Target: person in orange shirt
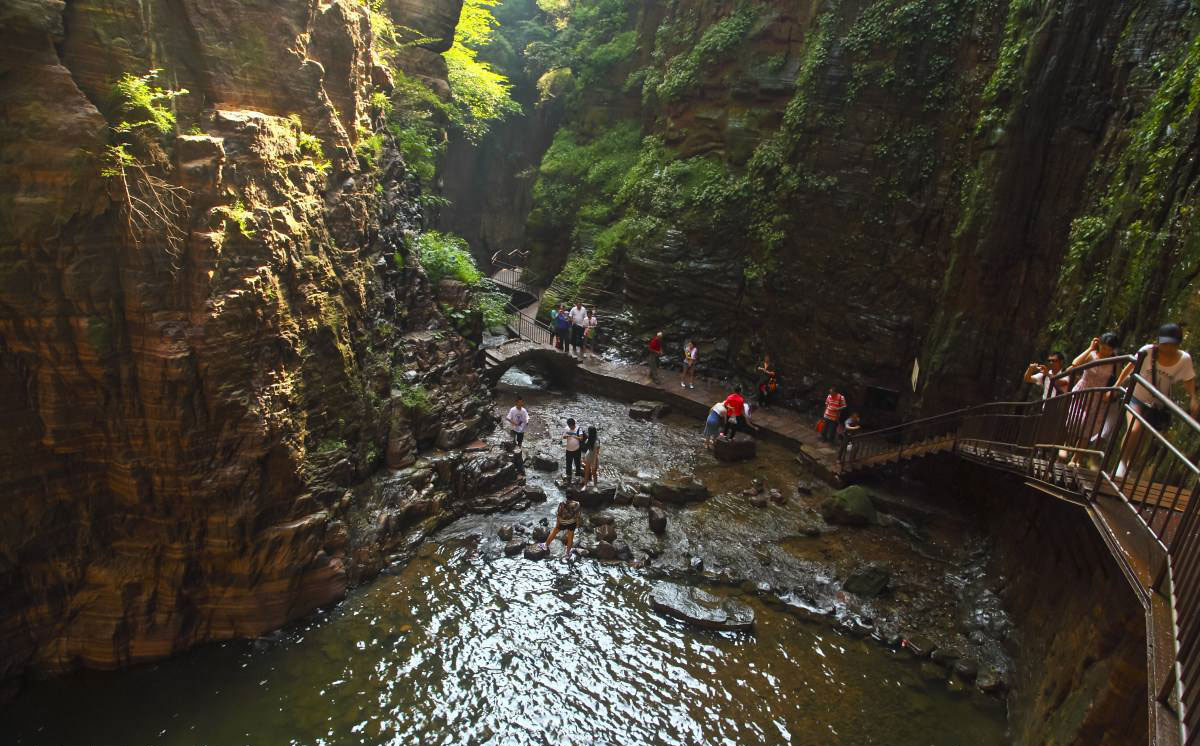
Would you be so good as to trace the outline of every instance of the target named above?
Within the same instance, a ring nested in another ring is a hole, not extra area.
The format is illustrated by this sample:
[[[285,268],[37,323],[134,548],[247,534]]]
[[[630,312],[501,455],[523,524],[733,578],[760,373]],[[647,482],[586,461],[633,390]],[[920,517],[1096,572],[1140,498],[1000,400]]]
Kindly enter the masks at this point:
[[[838,391],[835,387],[831,387],[825,401],[824,421],[821,434],[824,441],[832,443],[836,441],[841,415],[847,405],[845,398]]]

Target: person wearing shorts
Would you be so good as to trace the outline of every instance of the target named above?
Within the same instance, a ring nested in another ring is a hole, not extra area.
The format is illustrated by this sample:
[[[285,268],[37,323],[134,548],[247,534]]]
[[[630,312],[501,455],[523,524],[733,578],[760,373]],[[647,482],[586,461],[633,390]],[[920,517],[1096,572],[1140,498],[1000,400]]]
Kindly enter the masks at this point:
[[[722,430],[726,417],[726,408],[724,402],[717,402],[710,410],[709,414],[704,427],[703,434],[706,447],[712,448],[713,443],[718,435]]]
[[[546,549],[553,544],[554,540],[560,531],[565,532],[564,543],[566,547],[565,557],[570,557],[572,550],[573,540],[581,508],[580,503],[568,498],[561,502],[557,510],[555,526],[541,547]]]

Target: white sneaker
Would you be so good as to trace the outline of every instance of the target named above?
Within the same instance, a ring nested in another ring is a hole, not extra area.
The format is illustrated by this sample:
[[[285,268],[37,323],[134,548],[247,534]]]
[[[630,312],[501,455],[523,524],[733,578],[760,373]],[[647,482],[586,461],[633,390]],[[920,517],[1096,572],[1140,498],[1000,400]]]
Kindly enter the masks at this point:
[[[680,384],[682,388],[686,388],[686,384],[681,381]]]

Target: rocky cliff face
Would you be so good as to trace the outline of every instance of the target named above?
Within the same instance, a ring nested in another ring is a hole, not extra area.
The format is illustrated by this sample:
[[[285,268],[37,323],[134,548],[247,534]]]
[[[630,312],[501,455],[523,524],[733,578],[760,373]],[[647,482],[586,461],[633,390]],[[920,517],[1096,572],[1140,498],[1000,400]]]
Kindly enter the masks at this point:
[[[513,470],[489,453],[456,451],[490,422],[469,346],[439,313],[433,292],[405,248],[405,236],[421,224],[412,179],[386,140],[369,141],[393,74],[376,53],[366,6],[353,2],[209,0],[17,0],[0,7],[0,227],[0,496],[0,681],[31,667],[50,672],[78,664],[109,667],[160,657],[205,640],[260,634],[342,595],[350,582],[376,571],[409,532],[460,509],[466,497],[505,491]],[[394,21],[439,40],[452,36],[458,2],[393,2]],[[167,110],[175,122],[163,135],[128,122]],[[116,94],[122,76],[138,78],[159,68],[150,88]],[[433,50],[407,49],[429,77],[438,75]],[[137,99],[156,85],[189,92],[154,103]],[[420,459],[419,450],[437,444],[448,451],[435,465]],[[367,482],[384,462],[402,472]]]
[[[1108,327],[1134,342],[1169,315],[1195,316],[1192,282],[1200,257],[1195,228],[1197,97],[1199,14],[1195,3],[1164,0],[1134,2],[990,0],[822,0],[806,3],[681,0],[667,3],[596,0],[568,20],[564,44],[585,40],[561,55],[581,86],[537,177],[528,235],[536,270],[555,281],[556,295],[589,294],[602,308],[634,310],[628,328],[640,337],[664,326],[675,344],[696,336],[708,364],[719,370],[746,370],[763,350],[773,353],[793,397],[836,381],[850,385],[859,403],[868,385],[902,392],[901,406],[937,409],[1013,391],[1025,364],[1052,344],[1076,347]],[[909,384],[915,360],[921,371],[916,394]]]

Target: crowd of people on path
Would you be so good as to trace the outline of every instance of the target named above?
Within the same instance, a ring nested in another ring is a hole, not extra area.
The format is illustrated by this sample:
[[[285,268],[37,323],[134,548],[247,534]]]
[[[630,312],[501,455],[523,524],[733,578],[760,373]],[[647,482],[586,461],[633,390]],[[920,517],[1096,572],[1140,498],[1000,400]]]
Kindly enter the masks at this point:
[[[1141,451],[1146,425],[1163,434],[1172,426],[1173,413],[1170,404],[1175,386],[1181,385],[1189,398],[1188,411],[1193,418],[1200,414],[1200,399],[1197,395],[1195,367],[1189,353],[1181,349],[1183,330],[1178,323],[1167,323],[1160,327],[1154,341],[1137,349],[1137,363],[1111,360],[1121,353],[1118,334],[1107,332],[1092,339],[1089,345],[1066,366],[1063,352],[1052,352],[1044,363],[1029,363],[1024,374],[1024,382],[1038,387],[1040,399],[1047,401],[1071,393],[1094,389],[1105,389],[1103,396],[1078,396],[1073,398],[1066,416],[1065,430],[1080,446],[1070,456],[1069,465],[1079,465],[1081,451],[1094,465],[1096,448],[1118,430],[1122,420],[1122,408],[1114,405],[1122,389],[1128,389],[1131,376],[1135,373],[1150,386],[1138,381],[1129,393],[1130,412],[1125,414],[1126,433],[1115,475],[1119,478],[1124,476],[1133,457]]]
[[[569,310],[563,303],[550,310],[551,326],[554,333],[553,342],[555,348],[580,360],[586,359],[588,353],[595,355],[599,324],[593,308],[587,308],[577,300]]]

